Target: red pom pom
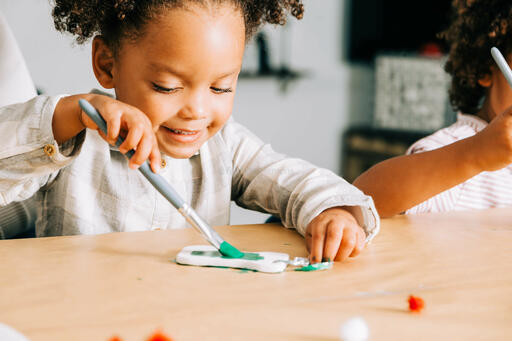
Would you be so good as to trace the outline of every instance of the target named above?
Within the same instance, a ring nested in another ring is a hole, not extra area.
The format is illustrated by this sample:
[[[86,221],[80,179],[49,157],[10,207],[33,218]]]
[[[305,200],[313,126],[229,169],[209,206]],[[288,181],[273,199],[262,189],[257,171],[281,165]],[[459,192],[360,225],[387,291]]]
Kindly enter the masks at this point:
[[[147,341],[173,341],[171,338],[165,335],[161,332],[160,331],[156,331]]]
[[[108,340],[111,341],[122,341],[122,340],[121,338],[117,336],[113,336],[113,337]]]
[[[410,295],[408,299],[409,306],[409,310],[415,312],[420,312],[424,307],[424,302],[422,298],[411,295]]]

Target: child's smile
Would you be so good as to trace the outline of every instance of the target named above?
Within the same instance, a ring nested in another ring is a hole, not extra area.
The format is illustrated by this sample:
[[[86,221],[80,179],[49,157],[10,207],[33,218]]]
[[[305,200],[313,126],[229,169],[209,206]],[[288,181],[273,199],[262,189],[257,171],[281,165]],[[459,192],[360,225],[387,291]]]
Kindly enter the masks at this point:
[[[168,142],[174,141],[178,143],[192,143],[196,141],[201,138],[202,129],[196,130],[190,130],[174,129],[169,127],[163,126],[158,129],[162,131],[160,133],[170,140]]]
[[[230,5],[223,5],[214,8],[192,7],[188,9],[173,9],[166,11],[156,19],[147,24],[143,34],[133,44],[129,39],[124,40],[115,59],[112,74],[117,99],[135,106],[144,112],[152,122],[161,152],[176,158],[188,158],[195,154],[203,144],[225,124],[231,114],[237,79],[241,66],[245,43],[245,28],[242,14]]]

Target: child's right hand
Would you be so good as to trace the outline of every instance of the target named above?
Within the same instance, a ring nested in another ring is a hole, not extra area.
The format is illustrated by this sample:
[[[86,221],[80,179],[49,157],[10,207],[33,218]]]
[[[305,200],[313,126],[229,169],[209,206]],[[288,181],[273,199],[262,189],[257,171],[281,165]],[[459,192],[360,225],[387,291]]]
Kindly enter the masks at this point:
[[[161,161],[161,157],[156,137],[150,120],[144,113],[135,107],[103,95],[88,94],[86,95],[79,95],[62,98],[57,105],[52,123],[55,137],[59,143],[64,142],[58,140],[65,140],[75,135],[80,131],[86,128],[97,130],[104,140],[113,145],[114,145],[118,137],[122,137],[124,141],[119,148],[120,152],[124,154],[133,148],[136,151],[129,161],[129,166],[133,169],[137,168],[148,159],[152,169],[155,173],[160,169]],[[105,135],[89,117],[81,109],[78,104],[78,100],[82,98],[88,100],[99,112],[107,124],[107,135]],[[66,129],[61,122],[67,122],[66,127],[73,127],[69,120],[73,120],[73,115],[78,122],[75,122],[75,133],[69,132],[63,132],[62,129]]]
[[[475,157],[475,162],[481,171],[493,171],[501,169],[512,163],[512,108],[509,108],[494,118],[487,127],[472,137],[471,138],[474,144],[476,152],[473,157]]]

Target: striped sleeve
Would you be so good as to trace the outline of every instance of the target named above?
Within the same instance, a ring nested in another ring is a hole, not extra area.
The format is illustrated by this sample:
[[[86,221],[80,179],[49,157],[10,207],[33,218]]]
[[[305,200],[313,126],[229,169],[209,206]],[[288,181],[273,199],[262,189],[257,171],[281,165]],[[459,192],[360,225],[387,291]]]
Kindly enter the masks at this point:
[[[462,184],[438,194],[423,202],[411,208],[404,213],[407,214],[432,213],[445,212],[449,211],[453,211],[461,193],[461,187],[464,185]]]
[[[453,143],[462,139],[472,136],[485,127],[485,123],[478,118],[468,115],[459,114],[457,122],[446,128],[440,130],[431,135],[424,138],[413,144],[408,150],[406,154],[414,154],[434,150]],[[404,213],[407,214],[412,214],[432,212],[445,212],[460,209],[460,205],[466,202],[468,207],[473,205],[475,198],[468,198],[464,196],[467,191],[467,186],[472,186],[472,181],[467,181],[438,194],[421,203],[416,206],[411,208]]]

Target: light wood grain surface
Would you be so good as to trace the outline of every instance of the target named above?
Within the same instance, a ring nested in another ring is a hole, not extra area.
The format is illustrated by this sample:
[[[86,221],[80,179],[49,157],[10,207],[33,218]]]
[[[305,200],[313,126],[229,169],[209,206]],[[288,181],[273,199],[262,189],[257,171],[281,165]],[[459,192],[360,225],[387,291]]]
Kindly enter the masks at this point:
[[[193,229],[163,231],[0,241],[0,322],[11,326],[33,340],[107,340],[115,334],[126,340],[146,340],[157,328],[177,340],[339,340],[339,328],[349,317],[363,317],[370,329],[370,340],[511,340],[512,334],[512,209],[500,209],[474,213],[404,216],[383,220],[381,232],[359,257],[334,266],[333,270],[307,273],[290,271],[280,274],[267,274],[228,269],[181,266],[172,262],[178,251],[186,245],[205,243]],[[307,255],[303,239],[294,232],[277,225],[249,225],[217,228],[220,234],[237,247],[247,251],[276,251],[289,253],[292,257]],[[426,307],[421,314],[408,313],[407,298],[411,293],[420,296],[426,301]]]

